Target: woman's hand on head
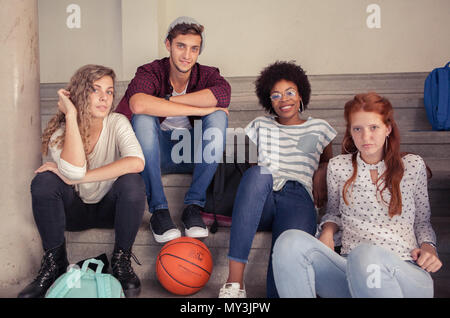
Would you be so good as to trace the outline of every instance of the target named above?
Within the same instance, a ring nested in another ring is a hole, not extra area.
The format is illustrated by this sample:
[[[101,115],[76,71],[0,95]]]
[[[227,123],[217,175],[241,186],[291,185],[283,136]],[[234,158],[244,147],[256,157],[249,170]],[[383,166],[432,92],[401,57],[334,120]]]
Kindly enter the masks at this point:
[[[423,243],[420,248],[415,248],[417,249],[412,250],[411,255],[416,264],[428,272],[434,273],[438,271],[442,267],[442,263],[438,257],[435,248],[429,244]]]
[[[62,180],[67,184],[70,185],[76,184],[64,176],[63,176],[59,170],[56,163],[52,162],[47,162],[34,171],[36,173],[41,173],[47,171],[49,171],[55,174]]]
[[[70,92],[64,89],[60,89],[59,91],[58,89],[58,98],[59,96],[58,104],[58,109],[66,115],[76,115],[77,111],[73,103],[70,99]]]

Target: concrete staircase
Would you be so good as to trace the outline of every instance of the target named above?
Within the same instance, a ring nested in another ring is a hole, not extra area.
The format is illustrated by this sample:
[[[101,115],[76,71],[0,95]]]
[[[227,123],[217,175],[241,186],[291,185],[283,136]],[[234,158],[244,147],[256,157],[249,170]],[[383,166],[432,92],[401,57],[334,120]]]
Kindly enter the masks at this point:
[[[429,191],[432,209],[432,222],[438,238],[438,251],[444,263],[443,268],[435,275],[435,297],[450,297],[450,199],[450,132],[433,132],[427,119],[423,104],[423,85],[427,73],[403,73],[398,74],[344,75],[330,75],[310,76],[312,95],[310,105],[305,115],[327,120],[339,133],[333,144],[334,155],[339,154],[344,128],[343,108],[345,103],[357,93],[374,91],[388,98],[394,106],[396,119],[400,127],[402,138],[401,150],[420,154],[432,170],[434,175],[429,184]],[[154,241],[149,228],[150,213],[146,212],[133,249],[143,266],[134,265],[135,270],[143,282],[141,297],[176,297],[166,291],[156,280],[155,265],[156,257],[162,246]],[[250,120],[264,113],[258,104],[254,91],[254,77],[227,78],[232,86],[229,124],[230,128],[245,127]],[[69,261],[73,263],[105,252],[111,255],[114,239],[114,230],[96,230],[74,233],[65,232],[68,245]],[[246,286],[248,297],[265,297],[265,287],[266,271],[271,241],[271,233],[265,232],[256,234],[246,271]],[[220,228],[218,232],[209,236],[204,242],[210,248],[214,262],[214,269],[210,280],[203,290],[190,297],[217,297],[219,289],[226,279],[228,273],[227,256],[229,241],[229,228]],[[168,175],[163,177],[164,188],[174,220],[181,230],[180,222],[184,196],[191,182],[191,175]],[[56,91],[65,83],[41,84],[41,108],[43,129],[56,108]],[[117,102],[122,97],[128,82],[121,82],[116,85]],[[229,138],[227,146],[232,146],[234,141]]]

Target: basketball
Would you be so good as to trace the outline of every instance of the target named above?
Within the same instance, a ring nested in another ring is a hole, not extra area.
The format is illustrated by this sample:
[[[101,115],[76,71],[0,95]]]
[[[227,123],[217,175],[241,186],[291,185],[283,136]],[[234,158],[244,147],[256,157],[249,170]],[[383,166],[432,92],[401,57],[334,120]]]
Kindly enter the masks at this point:
[[[156,271],[157,277],[162,286],[170,292],[177,295],[190,295],[199,291],[208,281],[212,272],[213,264],[211,253],[205,244],[199,240],[187,237],[180,237],[169,242],[164,245],[157,257],[156,266]]]

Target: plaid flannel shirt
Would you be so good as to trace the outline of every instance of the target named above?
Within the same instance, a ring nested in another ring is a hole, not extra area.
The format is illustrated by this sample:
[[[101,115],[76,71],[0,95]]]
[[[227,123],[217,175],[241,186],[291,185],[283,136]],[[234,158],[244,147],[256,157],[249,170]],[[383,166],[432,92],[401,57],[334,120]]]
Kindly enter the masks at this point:
[[[166,57],[160,60],[156,60],[151,63],[140,66],[137,70],[135,76],[129,84],[124,96],[118,105],[116,112],[122,113],[130,119],[133,116],[129,106],[129,100],[135,93],[143,93],[162,98],[172,94],[173,89],[169,79],[170,65],[169,58]],[[204,89],[210,89],[214,95],[218,102],[216,106],[226,108],[229,106],[231,95],[231,85],[221,76],[218,68],[201,65],[196,63],[191,71],[189,82],[186,93],[195,92]],[[193,119],[200,117],[189,116],[189,119],[193,125]],[[166,117],[161,117],[159,119],[161,123]]]

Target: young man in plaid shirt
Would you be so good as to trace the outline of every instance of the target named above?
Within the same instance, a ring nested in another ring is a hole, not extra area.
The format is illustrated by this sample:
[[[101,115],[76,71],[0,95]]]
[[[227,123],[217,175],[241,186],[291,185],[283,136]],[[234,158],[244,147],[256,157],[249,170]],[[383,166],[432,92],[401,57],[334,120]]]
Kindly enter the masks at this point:
[[[184,199],[185,208],[182,215],[182,222],[185,228],[185,236],[200,238],[208,236],[208,230],[201,217],[200,212],[206,201],[206,190],[212,179],[218,164],[222,159],[228,121],[228,106],[230,101],[231,89],[230,85],[220,74],[217,68],[197,64],[197,59],[203,48],[204,43],[203,26],[190,17],[179,17],[170,25],[165,40],[165,44],[170,56],[139,67],[117,109],[130,119],[145,156],[145,169],[142,173],[146,186],[146,192],[149,209],[152,214],[150,225],[156,242],[163,243],[181,236],[181,232],[177,228],[171,218],[160,174],[177,173],[193,173],[192,183]]]

